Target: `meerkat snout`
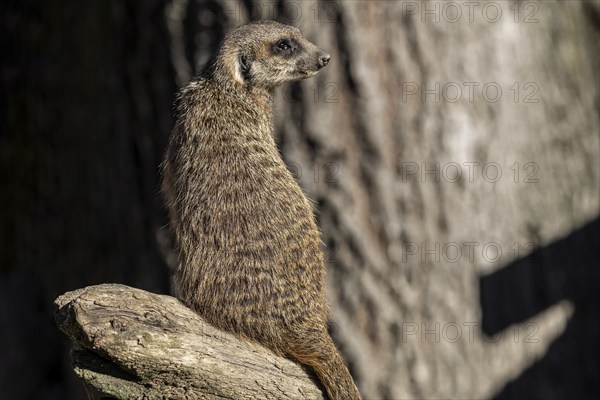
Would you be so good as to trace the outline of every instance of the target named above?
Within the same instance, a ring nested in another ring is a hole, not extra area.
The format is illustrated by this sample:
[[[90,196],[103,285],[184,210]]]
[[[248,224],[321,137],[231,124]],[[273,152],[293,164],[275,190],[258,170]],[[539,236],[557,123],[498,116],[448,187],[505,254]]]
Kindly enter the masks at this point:
[[[318,58],[319,64],[319,65],[321,68],[328,65],[329,62],[331,57],[329,56],[331,55],[321,50]]]

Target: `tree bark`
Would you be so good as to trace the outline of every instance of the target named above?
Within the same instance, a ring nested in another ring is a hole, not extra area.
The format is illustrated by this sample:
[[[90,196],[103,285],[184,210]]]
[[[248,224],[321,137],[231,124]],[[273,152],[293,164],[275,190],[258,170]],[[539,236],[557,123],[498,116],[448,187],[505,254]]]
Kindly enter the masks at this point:
[[[503,1],[470,3],[438,1],[374,1],[298,2],[284,0],[279,17],[301,28],[309,39],[331,53],[331,62],[316,79],[282,90],[277,100],[276,120],[283,155],[317,205],[317,213],[327,246],[328,280],[337,340],[364,397],[378,399],[437,398],[490,398],[521,376],[524,382],[511,398],[544,398],[543,392],[562,398],[591,396],[598,388],[592,373],[600,373],[598,363],[586,362],[587,353],[575,338],[600,333],[600,322],[585,327],[574,320],[598,320],[590,299],[574,302],[573,292],[593,293],[598,290],[598,248],[594,253],[565,252],[566,262],[546,250],[600,215],[600,165],[598,1]],[[492,302],[481,306],[479,278],[492,274],[533,253],[541,254],[530,268],[518,268]],[[588,283],[573,289],[566,282],[578,258],[586,258],[576,280]],[[510,319],[500,331],[486,332],[481,320]],[[566,365],[589,365],[589,373],[565,374]],[[567,341],[555,342],[567,328],[576,331]],[[547,351],[558,355],[550,362],[536,363]],[[507,318],[525,309],[521,318]],[[255,9],[269,10],[266,1]]]
[[[323,395],[313,376],[299,365],[288,359],[282,358],[263,347],[212,327],[177,299],[117,284],[103,284],[69,292],[57,298],[55,317],[59,327],[70,339],[77,349],[72,352],[74,370],[78,376],[99,393],[122,399],[196,399],[200,398],[215,399],[323,399]]]

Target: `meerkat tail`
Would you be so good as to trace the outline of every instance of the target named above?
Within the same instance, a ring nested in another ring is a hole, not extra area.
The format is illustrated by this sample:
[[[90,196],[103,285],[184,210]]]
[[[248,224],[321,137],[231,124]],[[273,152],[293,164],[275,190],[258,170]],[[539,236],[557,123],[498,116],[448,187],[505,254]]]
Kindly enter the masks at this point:
[[[360,400],[361,398],[358,390],[352,378],[341,357],[337,351],[331,352],[331,358],[323,364],[321,364],[313,369],[325,387],[329,397],[332,400]]]
[[[331,339],[326,343],[319,342],[319,347],[315,347],[316,352],[311,352],[306,350],[293,352],[292,356],[302,363],[308,365],[312,369],[319,379],[325,389],[330,400],[361,400],[360,394],[349,371]]]

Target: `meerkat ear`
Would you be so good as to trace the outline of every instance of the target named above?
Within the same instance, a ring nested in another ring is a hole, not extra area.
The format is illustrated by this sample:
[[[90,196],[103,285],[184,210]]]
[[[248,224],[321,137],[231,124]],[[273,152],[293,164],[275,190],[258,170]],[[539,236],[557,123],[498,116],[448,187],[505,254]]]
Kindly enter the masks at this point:
[[[234,82],[244,85],[249,77],[250,73],[251,65],[250,56],[241,49],[233,51],[226,51],[223,57],[224,57],[223,62],[227,69],[229,75]]]
[[[242,52],[240,52],[238,58],[239,67],[239,71],[241,75],[242,81],[244,81],[249,77],[250,69],[250,61],[248,56]]]

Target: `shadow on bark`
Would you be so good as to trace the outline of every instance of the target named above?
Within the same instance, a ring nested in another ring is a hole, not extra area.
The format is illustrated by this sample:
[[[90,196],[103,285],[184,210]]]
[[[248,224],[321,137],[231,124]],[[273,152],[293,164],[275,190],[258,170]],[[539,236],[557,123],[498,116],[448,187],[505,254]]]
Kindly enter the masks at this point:
[[[500,270],[481,279],[482,326],[485,333],[491,335],[497,334],[512,324],[522,322],[564,299],[573,302],[575,311],[563,335],[552,344],[546,354],[519,377],[506,385],[496,399],[525,398],[535,399],[594,398],[600,389],[597,378],[600,374],[600,366],[597,357],[590,357],[590,354],[598,354],[598,338],[600,334],[600,321],[597,305],[600,280],[598,244],[600,240],[600,219],[596,219],[562,239],[541,248]]]

